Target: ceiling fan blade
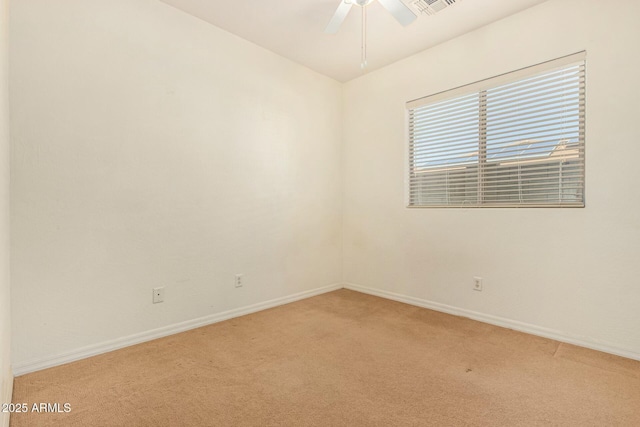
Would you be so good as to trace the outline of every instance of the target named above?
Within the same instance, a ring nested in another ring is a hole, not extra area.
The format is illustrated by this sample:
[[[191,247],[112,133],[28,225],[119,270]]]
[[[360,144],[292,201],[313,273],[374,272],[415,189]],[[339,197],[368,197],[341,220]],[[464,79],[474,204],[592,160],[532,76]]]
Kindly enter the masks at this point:
[[[417,17],[411,10],[408,6],[407,6],[400,0],[378,0],[381,5],[389,12],[390,12],[401,25],[406,26],[413,22]]]
[[[341,25],[347,16],[349,12],[353,5],[352,3],[346,3],[342,0],[341,0],[339,5],[334,15],[325,30],[325,33],[332,34],[337,33]]]

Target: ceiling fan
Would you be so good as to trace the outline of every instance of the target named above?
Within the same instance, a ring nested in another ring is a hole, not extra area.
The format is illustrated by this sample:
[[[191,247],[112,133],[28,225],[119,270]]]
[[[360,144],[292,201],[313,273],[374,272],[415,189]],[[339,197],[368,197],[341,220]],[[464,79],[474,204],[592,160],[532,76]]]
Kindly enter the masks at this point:
[[[336,34],[353,6],[356,5],[361,7],[362,15],[362,55],[361,68],[365,68],[367,64],[366,51],[366,7],[376,0],[342,0],[341,1],[333,17],[325,29],[325,33],[330,34]],[[418,17],[400,0],[377,0],[388,12],[390,12],[401,25],[406,26],[412,23]]]

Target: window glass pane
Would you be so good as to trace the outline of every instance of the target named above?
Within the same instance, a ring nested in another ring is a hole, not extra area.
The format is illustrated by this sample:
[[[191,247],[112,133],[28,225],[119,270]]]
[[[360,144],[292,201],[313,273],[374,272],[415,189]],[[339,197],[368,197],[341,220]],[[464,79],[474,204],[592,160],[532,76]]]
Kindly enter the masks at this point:
[[[409,110],[410,159],[409,206],[515,206],[519,205],[542,206],[567,205],[584,206],[584,59],[582,61],[559,67],[548,66],[548,71],[540,71],[528,76],[519,71],[520,78],[506,83],[491,85],[483,82],[480,90],[452,98],[417,106]]]
[[[411,150],[412,166],[412,176],[416,185],[412,194],[415,196],[414,202],[421,205],[466,204],[477,202],[477,165],[478,161],[479,95],[475,93],[469,95],[430,105],[412,112],[412,126],[411,137],[413,142]]]
[[[565,198],[575,202],[581,189],[580,183],[576,181],[576,168],[564,163],[580,156],[578,145],[580,134],[580,92],[581,74],[580,67],[576,65],[487,90],[487,164],[485,168],[485,180],[484,203],[561,203]]]

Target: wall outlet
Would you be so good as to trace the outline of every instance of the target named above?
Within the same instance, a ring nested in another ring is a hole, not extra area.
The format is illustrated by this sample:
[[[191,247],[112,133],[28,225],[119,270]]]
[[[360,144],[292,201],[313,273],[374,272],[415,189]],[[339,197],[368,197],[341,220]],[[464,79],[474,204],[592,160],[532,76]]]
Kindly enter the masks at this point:
[[[237,288],[239,288],[243,286],[243,274],[237,274],[235,275],[234,286]]]
[[[474,279],[473,289],[476,291],[482,291],[483,289],[483,279],[480,277],[476,277],[472,278]]]
[[[158,288],[154,288],[153,291],[153,304],[162,303],[164,300],[164,293],[165,289],[164,287],[160,287]]]

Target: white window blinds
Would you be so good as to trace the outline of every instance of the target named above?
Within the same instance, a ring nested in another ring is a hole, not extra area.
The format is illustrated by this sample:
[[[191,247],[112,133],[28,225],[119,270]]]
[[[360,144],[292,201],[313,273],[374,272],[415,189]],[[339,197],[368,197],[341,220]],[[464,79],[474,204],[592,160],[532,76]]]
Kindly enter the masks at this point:
[[[584,207],[585,149],[585,53],[580,53],[407,103],[409,122],[409,171],[408,206],[413,207]]]

